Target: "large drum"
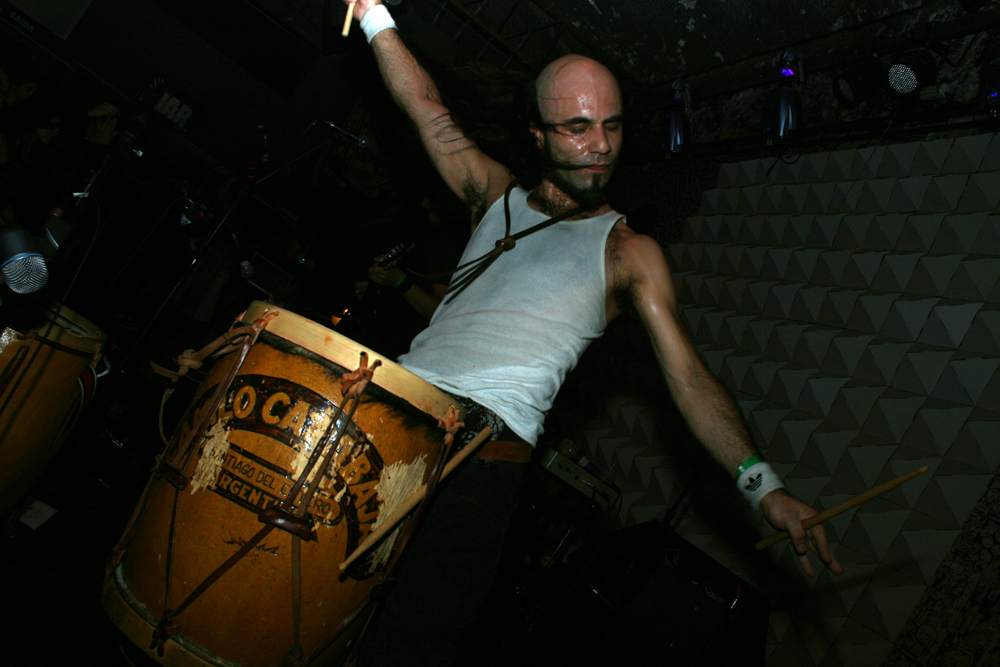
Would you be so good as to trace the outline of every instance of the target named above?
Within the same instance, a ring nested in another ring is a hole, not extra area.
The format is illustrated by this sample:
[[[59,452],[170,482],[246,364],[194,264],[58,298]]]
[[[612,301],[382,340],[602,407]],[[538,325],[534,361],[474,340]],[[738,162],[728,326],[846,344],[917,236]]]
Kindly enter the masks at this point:
[[[95,387],[95,369],[101,357],[106,338],[103,332],[84,318],[65,307],[58,312],[17,311],[18,324],[11,321],[0,336],[0,470],[0,513],[10,510],[27,492],[56,453]]]
[[[373,585],[383,578],[392,547],[392,537],[342,573],[337,567],[386,516],[423,483],[440,452],[446,434],[439,424],[458,403],[408,371],[345,338],[287,310],[255,301],[240,320],[265,327],[250,347],[220,357],[204,379],[150,481],[109,566],[103,606],[123,633],[165,665],[263,666],[285,664],[339,664],[349,647],[351,632],[332,637],[364,604]],[[359,368],[364,351],[368,367],[381,360],[359,400],[342,393],[342,376]]]

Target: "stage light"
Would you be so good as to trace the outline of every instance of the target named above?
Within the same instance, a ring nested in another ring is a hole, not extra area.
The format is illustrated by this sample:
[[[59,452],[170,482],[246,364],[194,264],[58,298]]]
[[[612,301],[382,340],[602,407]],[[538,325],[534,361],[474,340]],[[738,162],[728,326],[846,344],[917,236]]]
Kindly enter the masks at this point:
[[[769,145],[790,139],[800,126],[801,106],[800,96],[796,86],[804,80],[802,60],[794,50],[788,49],[783,54],[779,65],[780,81],[779,88],[768,91],[762,115],[762,130]]]
[[[783,80],[783,84],[791,87],[796,85],[800,82],[804,81],[804,73],[801,59],[797,52],[792,49],[787,49],[783,54],[779,66],[779,70]]]
[[[887,81],[890,90],[894,95],[904,98],[909,98],[918,95],[920,90],[934,83],[936,79],[938,67],[937,58],[929,51],[920,49],[905,52],[893,59],[886,72]]]
[[[44,287],[48,279],[48,269],[44,257],[38,250],[34,238],[18,225],[5,225],[0,228],[0,269],[7,284],[14,292],[23,294],[32,293]]]
[[[980,70],[979,97],[987,113],[994,117],[1000,116],[1000,40],[995,40],[985,46],[982,57],[982,64]]]
[[[689,85],[681,80],[676,80],[673,85],[673,105],[669,112],[669,140],[665,147],[670,155],[678,155],[684,153],[690,148],[691,138],[691,129],[692,106]]]
[[[885,80],[885,72],[877,59],[873,57],[853,66],[842,74],[835,76],[833,80],[833,93],[843,106],[850,108],[856,107],[860,103],[876,96],[880,91]]]

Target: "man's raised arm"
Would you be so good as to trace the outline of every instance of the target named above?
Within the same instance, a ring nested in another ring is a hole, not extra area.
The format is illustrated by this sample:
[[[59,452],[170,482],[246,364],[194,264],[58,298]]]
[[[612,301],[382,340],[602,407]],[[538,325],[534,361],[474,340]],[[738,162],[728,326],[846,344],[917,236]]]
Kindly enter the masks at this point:
[[[475,212],[482,210],[502,194],[512,177],[508,169],[483,153],[474,142],[466,137],[443,104],[437,85],[402,42],[386,9],[380,0],[359,0],[353,4],[354,17],[358,20],[373,48],[382,77],[395,102],[406,112],[417,128],[423,143],[436,168],[449,187]]]

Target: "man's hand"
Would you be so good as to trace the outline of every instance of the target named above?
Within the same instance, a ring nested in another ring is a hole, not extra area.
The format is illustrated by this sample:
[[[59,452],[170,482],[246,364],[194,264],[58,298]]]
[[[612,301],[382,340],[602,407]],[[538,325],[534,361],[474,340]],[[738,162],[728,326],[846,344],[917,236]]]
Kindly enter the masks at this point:
[[[120,114],[119,109],[113,104],[105,102],[87,110],[88,117],[95,118],[117,118]]]
[[[842,575],[843,569],[830,550],[825,529],[821,523],[806,531],[802,528],[802,521],[817,514],[815,510],[782,489],[778,489],[761,498],[760,509],[769,525],[774,529],[788,531],[792,544],[804,572],[811,577],[816,574],[808,555],[809,550],[813,551],[832,572]]]
[[[87,110],[90,120],[88,124],[87,135],[92,142],[102,145],[109,145],[114,137],[117,120],[120,116],[120,110],[111,103],[103,103]]]
[[[393,264],[386,267],[379,267],[378,262],[382,257],[378,257],[375,264],[369,268],[368,273],[371,280],[378,284],[386,286],[395,286],[403,278],[405,274]]]
[[[380,0],[358,0],[354,2],[350,0],[345,0],[345,2],[354,13],[354,18],[359,21],[360,21],[366,12],[372,7],[376,5],[383,4]],[[349,6],[353,5],[353,9]]]

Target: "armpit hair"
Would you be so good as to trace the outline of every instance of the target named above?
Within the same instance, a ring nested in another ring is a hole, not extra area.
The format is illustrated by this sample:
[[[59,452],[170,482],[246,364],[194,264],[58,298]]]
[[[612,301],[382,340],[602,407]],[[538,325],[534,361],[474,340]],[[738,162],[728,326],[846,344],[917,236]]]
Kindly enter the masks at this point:
[[[471,220],[474,225],[478,224],[485,215],[487,211],[485,193],[482,187],[470,175],[463,185],[463,198],[471,213]]]
[[[621,314],[626,315],[635,313],[636,284],[634,278],[628,277],[622,269],[622,251],[619,237],[612,231],[608,238],[606,246],[605,262],[608,268],[608,273],[613,285],[612,296]]]

